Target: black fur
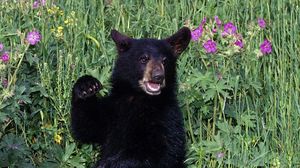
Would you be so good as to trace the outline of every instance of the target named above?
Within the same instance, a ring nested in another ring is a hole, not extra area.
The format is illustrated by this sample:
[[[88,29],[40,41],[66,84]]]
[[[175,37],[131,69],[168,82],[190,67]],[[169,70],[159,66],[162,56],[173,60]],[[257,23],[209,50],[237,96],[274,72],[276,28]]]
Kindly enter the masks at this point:
[[[99,81],[93,77],[87,75],[78,79],[73,88],[72,95],[72,101],[71,122],[73,135],[75,139],[83,143],[90,143],[102,145],[101,159],[98,162],[97,167],[102,168],[184,168],[185,146],[185,134],[183,124],[183,118],[179,108],[176,96],[176,61],[178,56],[187,46],[191,37],[189,28],[183,28],[174,35],[164,40],[150,39],[135,39],[125,36],[114,30],[112,32],[112,37],[116,44],[119,56],[116,61],[111,79],[112,87],[110,94],[104,98],[99,98],[95,95],[102,87]],[[165,86],[159,95],[150,95],[145,93],[141,88],[138,82],[143,76],[146,67],[139,62],[139,57],[144,54],[150,54],[152,59],[158,60],[162,57],[167,57],[164,64],[165,78]]]

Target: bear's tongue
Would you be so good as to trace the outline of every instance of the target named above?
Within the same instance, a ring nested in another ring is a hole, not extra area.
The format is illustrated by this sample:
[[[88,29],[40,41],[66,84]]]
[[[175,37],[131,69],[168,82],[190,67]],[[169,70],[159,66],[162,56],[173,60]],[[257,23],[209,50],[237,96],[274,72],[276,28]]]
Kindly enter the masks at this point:
[[[159,91],[160,89],[160,84],[151,82],[147,82],[147,86],[150,91],[155,92]]]

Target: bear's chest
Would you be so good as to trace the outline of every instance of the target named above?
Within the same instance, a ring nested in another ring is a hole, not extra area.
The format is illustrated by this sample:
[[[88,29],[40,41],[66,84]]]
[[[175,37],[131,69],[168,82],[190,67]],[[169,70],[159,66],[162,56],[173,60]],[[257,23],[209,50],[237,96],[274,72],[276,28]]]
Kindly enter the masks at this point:
[[[165,125],[164,123],[166,119],[165,111],[163,106],[156,106],[150,103],[133,102],[127,103],[129,102],[121,102],[118,107],[117,105],[115,110],[116,118],[114,125],[115,125],[117,130],[124,131],[126,132],[126,135],[135,136],[147,137],[147,135],[151,136],[155,134],[159,134],[160,135],[164,133],[165,131]]]
[[[115,106],[114,114],[115,112],[115,119],[112,125],[110,140],[115,143],[118,148],[125,148],[129,150],[142,151],[159,151],[165,148],[167,144],[167,137],[169,132],[166,126],[166,118],[165,111],[163,106],[156,106],[150,103],[144,102],[128,102],[125,101],[117,103],[119,104]]]

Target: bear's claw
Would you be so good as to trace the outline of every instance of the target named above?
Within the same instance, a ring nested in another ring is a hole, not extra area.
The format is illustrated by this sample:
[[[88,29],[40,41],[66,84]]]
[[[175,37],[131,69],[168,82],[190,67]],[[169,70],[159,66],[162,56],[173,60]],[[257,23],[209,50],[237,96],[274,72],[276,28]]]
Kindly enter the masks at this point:
[[[75,84],[73,90],[73,95],[81,99],[84,99],[92,96],[99,92],[102,88],[102,86],[100,82],[95,78],[91,76],[87,75],[80,77]]]

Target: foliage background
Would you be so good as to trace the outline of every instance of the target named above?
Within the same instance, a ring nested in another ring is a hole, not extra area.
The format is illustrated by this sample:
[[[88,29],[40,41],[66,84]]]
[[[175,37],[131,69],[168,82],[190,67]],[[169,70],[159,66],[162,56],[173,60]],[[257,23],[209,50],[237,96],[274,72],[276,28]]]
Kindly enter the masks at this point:
[[[300,57],[299,0],[252,0],[248,1],[228,0],[195,0],[191,1],[147,0],[140,1],[128,0],[92,0],[88,1],[56,0],[48,0],[45,6],[33,9],[31,0],[1,0],[0,5],[0,42],[10,54],[10,63],[0,63],[0,72],[2,84],[0,88],[0,167],[89,167],[101,153],[97,153],[98,147],[75,143],[70,134],[69,126],[70,112],[70,92],[75,79],[84,74],[90,74],[98,78],[106,88],[100,93],[104,95],[109,91],[109,79],[116,52],[112,41],[109,36],[110,30],[114,28],[133,37],[166,37],[185,25],[198,25],[204,17],[211,18],[217,15],[224,22],[232,21],[242,35],[247,37],[244,51],[228,56],[204,54],[201,43],[191,43],[188,50],[182,55],[178,63],[179,98],[184,115],[188,142],[186,163],[190,167],[300,167],[300,109],[299,105],[300,87]],[[269,38],[273,45],[272,54],[260,58],[256,57],[256,51],[264,38]],[[40,30],[43,39],[37,46],[28,46],[25,41],[25,34],[33,30]],[[267,31],[255,33],[253,28],[259,18],[264,18],[267,22]]]

